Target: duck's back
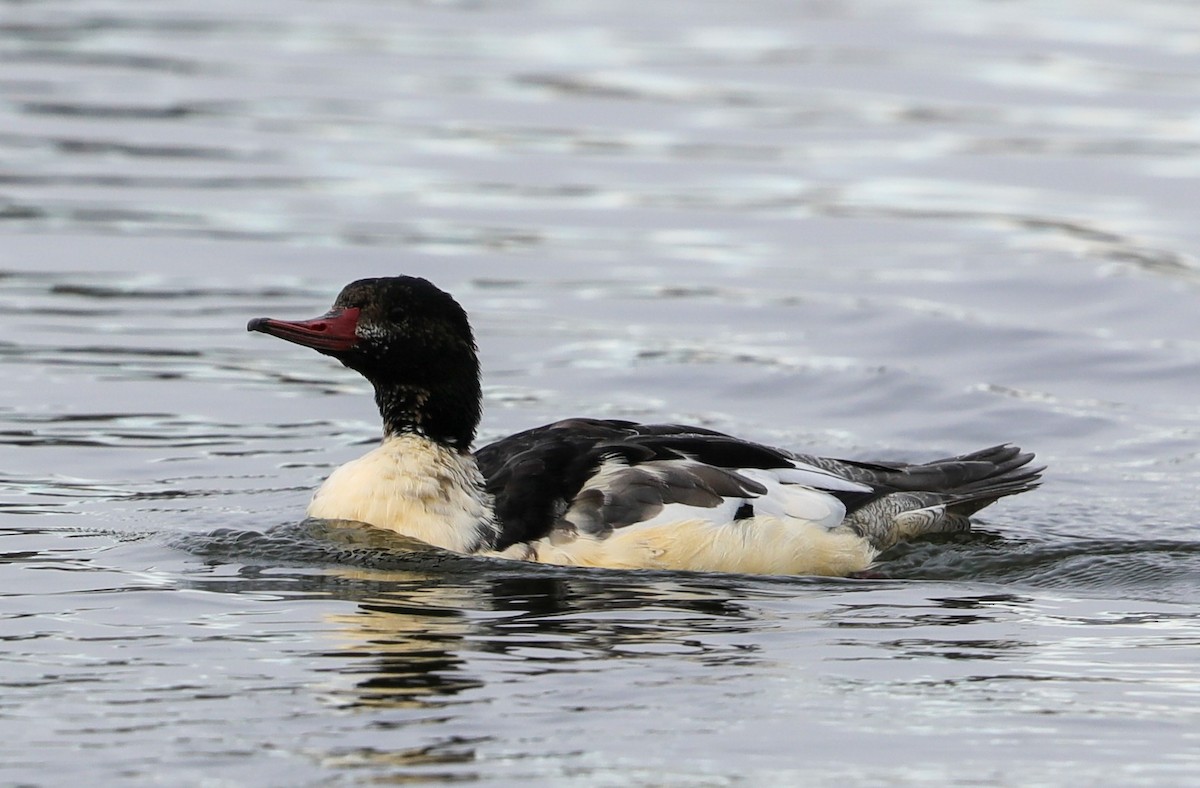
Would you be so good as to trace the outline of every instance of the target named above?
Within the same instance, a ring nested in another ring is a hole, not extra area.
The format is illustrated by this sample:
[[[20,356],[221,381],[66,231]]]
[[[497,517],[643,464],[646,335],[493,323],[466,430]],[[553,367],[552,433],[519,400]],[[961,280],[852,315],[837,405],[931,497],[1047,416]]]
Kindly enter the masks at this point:
[[[571,419],[518,433],[481,449],[476,454],[501,530],[499,550],[524,543],[587,554],[582,562],[618,560],[596,553],[607,541],[625,551],[632,542],[663,553],[661,564],[664,568],[742,569],[783,562],[775,571],[821,571],[821,566],[787,553],[816,549],[809,543],[830,536],[842,553],[845,536],[866,543],[868,557],[903,537],[970,527],[967,515],[1002,496],[1028,489],[1036,483],[1038,470],[1025,467],[1032,456],[1006,446],[922,465],[864,463],[800,455],[701,428],[676,425],[647,425],[615,420]],[[694,560],[717,561],[721,566],[675,566],[686,561],[666,554],[684,551]],[[775,552],[784,556],[720,557],[741,551]],[[801,534],[806,546],[790,543]]]

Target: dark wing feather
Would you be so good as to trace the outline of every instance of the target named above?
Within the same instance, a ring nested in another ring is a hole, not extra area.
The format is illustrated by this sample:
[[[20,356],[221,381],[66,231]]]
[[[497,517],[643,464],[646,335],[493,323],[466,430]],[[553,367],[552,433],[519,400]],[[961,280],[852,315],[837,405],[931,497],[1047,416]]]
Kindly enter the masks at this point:
[[[790,467],[790,455],[780,450],[743,441],[713,430],[677,425],[645,425],[619,420],[569,419],[518,433],[477,450],[476,457],[503,531],[497,549],[547,536],[569,507],[575,507],[572,516],[585,521],[571,524],[594,533],[640,521],[670,502],[713,507],[728,497],[750,497],[766,491],[759,484],[728,469]],[[605,461],[620,460],[632,468],[613,482],[619,487],[606,496],[586,493],[582,500],[576,496]],[[683,459],[695,460],[688,464],[671,463]]]
[[[595,536],[605,536],[614,529],[652,520],[668,504],[680,504],[698,509],[713,509],[725,504],[727,500],[752,498],[768,492],[764,486],[733,471],[693,462],[686,463],[649,461],[638,465],[616,465],[605,480],[602,489],[591,487],[576,495],[569,508],[555,528],[565,527]],[[601,462],[611,462],[613,457],[601,453]]]
[[[556,425],[547,425],[515,434],[479,449],[475,454],[488,493],[493,496],[496,517],[502,529],[497,549],[548,536],[553,524],[566,510],[568,505],[595,470],[597,463],[591,451],[597,442],[609,437],[609,429],[558,429]]]

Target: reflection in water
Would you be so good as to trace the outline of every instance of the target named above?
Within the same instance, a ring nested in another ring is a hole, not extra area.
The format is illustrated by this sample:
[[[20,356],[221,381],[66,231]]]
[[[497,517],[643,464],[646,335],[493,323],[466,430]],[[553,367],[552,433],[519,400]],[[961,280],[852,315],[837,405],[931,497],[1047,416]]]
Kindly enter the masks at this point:
[[[476,747],[491,741],[490,737],[471,738],[455,736],[438,739],[435,743],[419,747],[390,749],[368,748],[340,748],[323,756],[320,760],[322,766],[336,768],[384,767],[389,770],[400,769],[404,775],[413,770],[420,770],[419,774],[413,774],[409,780],[396,773],[386,783],[419,782],[462,782],[482,779],[482,773],[477,770],[438,771],[427,767],[448,766],[463,766],[474,763],[477,759]]]
[[[870,604],[848,604],[835,606],[828,614],[832,625],[845,628],[868,628],[873,630],[920,627],[925,626],[968,626],[988,619],[995,608],[1018,606],[1025,600],[1009,593],[979,596],[970,596],[928,599],[935,605],[923,604],[918,608],[926,612],[917,615],[896,617],[896,605],[881,606]],[[961,610],[973,610],[981,613],[962,613]]]
[[[472,579],[434,574],[388,573],[337,568],[329,572],[367,595],[358,601],[354,612],[330,617],[344,643],[320,656],[337,660],[337,667],[321,668],[352,680],[352,686],[330,692],[337,702],[350,706],[424,707],[443,704],[448,696],[483,686],[483,679],[471,674],[472,655],[488,655],[489,674],[512,669],[525,676],[558,671],[590,670],[593,660],[670,656],[717,668],[726,661],[749,666],[757,647],[730,637],[753,631],[758,625],[743,605],[729,601],[722,590],[648,578],[643,583],[618,577],[606,580],[603,572],[576,571],[574,577],[517,575],[494,577],[485,569]]]
[[[1032,609],[1034,599],[1009,593],[992,594],[929,598],[907,611],[893,602],[882,604],[846,604],[834,606],[823,617],[835,628],[865,631],[858,639],[844,638],[838,642],[850,649],[848,660],[920,660],[937,659],[975,661],[1002,660],[1021,660],[1035,653],[1038,643],[1017,636],[982,638],[977,633],[989,630],[999,615],[1021,614],[1022,609]],[[924,637],[913,635],[901,638],[886,638],[886,632],[897,630],[928,630],[932,635]]]
[[[335,704],[348,707],[375,706],[402,708],[425,708],[468,689],[482,687],[482,681],[468,674],[461,651],[473,625],[464,612],[476,606],[473,592],[464,586],[440,586],[433,576],[420,583],[402,583],[407,588],[384,591],[369,601],[359,602],[354,613],[330,616],[328,620],[338,626],[336,648],[316,656],[334,661],[332,665],[315,667],[316,672],[337,675],[328,694]],[[354,577],[353,573],[337,572],[343,577]]]
[[[470,766],[487,758],[480,748],[494,748],[505,736],[465,734],[472,718],[520,685],[553,683],[570,674],[591,675],[604,666],[597,690],[612,680],[619,707],[644,708],[637,686],[653,662],[694,664],[698,681],[711,672],[728,680],[731,666],[741,675],[755,666],[759,647],[754,641],[760,614],[731,596],[750,600],[757,594],[725,579],[709,584],[702,580],[623,577],[616,573],[577,571],[541,576],[499,571],[478,561],[470,575],[452,566],[447,572],[363,570],[340,566],[309,574],[239,572],[236,579],[198,579],[195,587],[253,596],[279,594],[333,598],[352,602],[352,610],[325,615],[324,621],[335,628],[319,636],[330,646],[303,654],[319,697],[332,707],[375,718],[374,730],[394,733],[393,742],[327,748],[318,758],[327,767],[398,770],[392,774],[431,779],[470,779],[476,772]],[[613,700],[602,690],[599,699],[567,694],[553,700],[570,714],[611,713]],[[453,732],[438,735],[439,726]]]

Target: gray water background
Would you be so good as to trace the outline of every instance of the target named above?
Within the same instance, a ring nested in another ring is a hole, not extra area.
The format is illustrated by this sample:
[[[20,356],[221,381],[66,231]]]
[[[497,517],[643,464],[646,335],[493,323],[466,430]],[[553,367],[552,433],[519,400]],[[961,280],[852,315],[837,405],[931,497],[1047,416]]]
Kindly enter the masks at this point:
[[[19,785],[331,785],[381,782],[604,785],[1194,784],[1200,777],[1199,335],[1200,7],[1191,2],[888,2],[884,0],[655,4],[627,2],[7,1],[0,5],[0,783]],[[365,451],[379,432],[367,385],[326,358],[243,330],[251,316],[312,317],[353,277],[423,274],[456,294],[473,315],[486,376],[484,440],[573,414],[690,422],[801,450],[857,458],[922,460],[1012,440],[1050,464],[1043,488],[987,509],[975,534],[903,546],[884,558],[877,579],[855,581],[563,570],[441,562],[385,535],[300,521],[310,491],[331,468]]]

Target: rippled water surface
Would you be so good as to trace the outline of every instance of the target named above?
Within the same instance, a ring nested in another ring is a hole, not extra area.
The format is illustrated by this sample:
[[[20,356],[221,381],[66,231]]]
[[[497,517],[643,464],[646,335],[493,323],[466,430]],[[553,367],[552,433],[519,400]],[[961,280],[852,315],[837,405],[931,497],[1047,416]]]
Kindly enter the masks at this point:
[[[1192,2],[772,2],[653,4],[623,2],[159,2],[0,2],[0,782],[15,784],[319,784],[462,781],[594,785],[1191,784],[1200,779],[1200,403],[1200,223],[1200,19]],[[448,557],[386,534],[301,519],[309,492],[332,467],[366,450],[379,432],[366,384],[326,358],[243,330],[251,316],[316,316],[352,277],[424,274],[455,293],[473,314],[486,373],[484,440],[567,415],[602,415],[697,423],[796,449],[857,458],[922,460],[1012,440],[1050,465],[1043,488],[987,509],[977,533],[894,548],[869,580],[828,580],[566,570]]]

